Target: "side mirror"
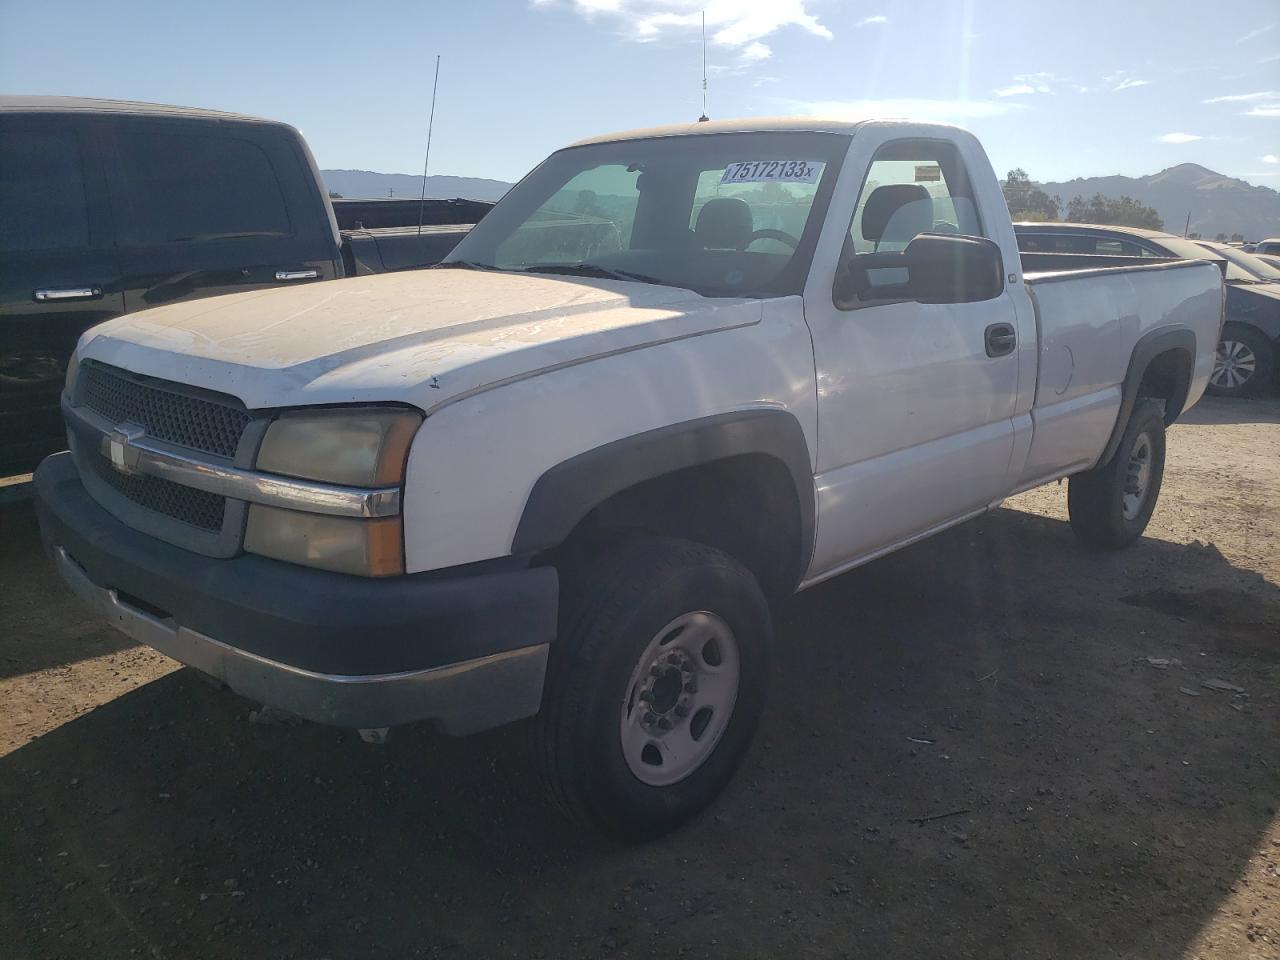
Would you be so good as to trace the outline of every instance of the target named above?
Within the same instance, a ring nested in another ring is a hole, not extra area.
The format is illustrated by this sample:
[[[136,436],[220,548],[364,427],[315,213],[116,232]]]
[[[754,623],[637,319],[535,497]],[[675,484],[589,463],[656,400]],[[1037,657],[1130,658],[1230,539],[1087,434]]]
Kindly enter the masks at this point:
[[[939,234],[919,234],[900,252],[856,255],[850,263],[846,273],[838,278],[836,288],[837,305],[855,298],[860,302],[892,300],[926,303],[966,303],[990,300],[1000,295],[1004,288],[1004,272],[1001,248],[987,238]]]

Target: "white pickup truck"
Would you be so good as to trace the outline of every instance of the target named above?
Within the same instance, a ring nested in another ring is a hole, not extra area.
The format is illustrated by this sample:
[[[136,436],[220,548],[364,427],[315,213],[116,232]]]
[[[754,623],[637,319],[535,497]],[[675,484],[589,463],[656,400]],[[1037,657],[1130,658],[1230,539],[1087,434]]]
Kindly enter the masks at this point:
[[[997,180],[976,138],[956,128],[909,122],[840,123],[798,119],[700,123],[599,137],[556,152],[518,184],[438,268],[172,304],[103,323],[82,336],[62,396],[71,452],[47,458],[35,477],[45,543],[65,580],[121,630],[253,698],[314,720],[366,731],[427,719],[459,735],[530,717],[535,757],[566,809],[616,835],[655,836],[693,815],[726,783],[747,748],[764,701],[771,643],[770,605],[797,591],[990,509],[1012,494],[1068,475],[1071,525],[1088,545],[1115,549],[1139,538],[1155,506],[1164,466],[1164,430],[1204,392],[1223,315],[1223,278],[1215,265],[1194,261],[1027,274]]]

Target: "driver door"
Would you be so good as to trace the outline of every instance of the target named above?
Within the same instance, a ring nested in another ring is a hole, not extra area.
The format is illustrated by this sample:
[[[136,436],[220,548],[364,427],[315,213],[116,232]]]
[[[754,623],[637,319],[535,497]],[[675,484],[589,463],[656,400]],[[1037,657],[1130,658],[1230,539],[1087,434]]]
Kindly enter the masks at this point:
[[[920,303],[900,299],[905,269],[868,269],[861,296],[844,303],[829,286],[806,290],[805,313],[813,337],[818,381],[817,536],[810,578],[821,577],[983,509],[1005,494],[1015,435],[1013,420],[1018,385],[1017,314],[1007,284],[995,299],[966,303]],[[838,269],[845,269],[859,257],[901,251],[919,232],[985,236],[968,171],[958,146],[949,140],[889,139],[876,148],[859,191]],[[992,332],[1011,336],[992,349]]]

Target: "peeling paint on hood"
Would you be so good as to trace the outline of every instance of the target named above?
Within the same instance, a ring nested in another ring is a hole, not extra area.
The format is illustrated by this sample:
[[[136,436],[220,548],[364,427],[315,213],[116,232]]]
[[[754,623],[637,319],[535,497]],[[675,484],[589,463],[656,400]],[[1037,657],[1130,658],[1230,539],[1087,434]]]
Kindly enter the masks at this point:
[[[139,373],[234,395],[250,408],[358,402],[403,402],[429,410],[460,396],[550,369],[651,344],[758,322],[763,308],[760,300],[705,298],[686,289],[632,282],[450,269],[431,269],[249,292],[164,306],[117,318],[90,330],[81,340],[79,355]]]

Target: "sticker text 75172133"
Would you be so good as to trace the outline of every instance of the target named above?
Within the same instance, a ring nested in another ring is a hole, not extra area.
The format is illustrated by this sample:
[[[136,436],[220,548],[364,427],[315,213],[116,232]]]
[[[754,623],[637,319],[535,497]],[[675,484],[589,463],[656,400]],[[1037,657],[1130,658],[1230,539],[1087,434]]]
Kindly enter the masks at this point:
[[[760,160],[736,162],[728,165],[720,180],[720,184],[774,181],[804,183],[812,184],[817,182],[825,166],[823,162],[796,160]]]

